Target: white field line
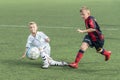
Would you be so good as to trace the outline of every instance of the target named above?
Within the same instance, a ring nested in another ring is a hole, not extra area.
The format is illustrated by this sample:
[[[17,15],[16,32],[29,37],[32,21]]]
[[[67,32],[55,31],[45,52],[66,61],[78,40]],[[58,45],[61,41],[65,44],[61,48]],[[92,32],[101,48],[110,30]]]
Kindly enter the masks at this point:
[[[58,29],[77,29],[81,27],[77,27],[67,26],[60,26],[62,27],[58,26],[54,27],[56,26],[51,27],[53,26],[37,26],[41,28],[45,28]],[[6,27],[11,28],[24,28],[28,26],[26,25],[27,26],[23,25],[0,25],[0,28],[8,28]],[[102,28],[102,30],[115,31],[120,30],[117,28],[112,28],[108,27],[110,28]]]

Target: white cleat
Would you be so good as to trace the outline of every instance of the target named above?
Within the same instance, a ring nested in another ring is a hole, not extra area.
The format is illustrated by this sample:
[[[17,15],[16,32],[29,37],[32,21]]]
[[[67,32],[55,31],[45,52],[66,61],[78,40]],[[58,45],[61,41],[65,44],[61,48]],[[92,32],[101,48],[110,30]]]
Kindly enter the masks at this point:
[[[68,66],[68,63],[63,61],[62,62],[62,66]]]
[[[44,69],[48,69],[49,65],[49,63],[44,63],[42,67]]]

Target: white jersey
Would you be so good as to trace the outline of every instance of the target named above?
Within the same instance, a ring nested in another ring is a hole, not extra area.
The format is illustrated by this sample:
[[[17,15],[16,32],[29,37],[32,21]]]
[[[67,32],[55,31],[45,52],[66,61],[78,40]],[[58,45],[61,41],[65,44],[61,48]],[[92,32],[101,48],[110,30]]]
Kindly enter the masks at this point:
[[[44,49],[40,52],[40,57],[42,58],[43,62],[43,66],[41,67],[45,68],[48,68],[50,64],[51,65],[62,65],[63,66],[64,65],[63,62],[56,61],[51,58],[50,55],[50,49],[51,51],[49,43],[44,40],[48,38],[47,34],[46,36],[43,32],[38,32],[40,31],[37,32],[35,38],[34,35],[33,37],[31,33],[28,37],[28,39],[26,44],[26,48],[29,48],[33,46],[36,47]]]
[[[27,48],[31,48],[29,47],[33,46],[40,48],[44,48],[43,49],[47,47],[50,47],[48,42],[47,42],[44,40],[48,38],[49,37],[42,32],[39,31],[37,32],[35,37],[33,36],[31,35],[33,34],[30,34],[27,40],[26,47]]]

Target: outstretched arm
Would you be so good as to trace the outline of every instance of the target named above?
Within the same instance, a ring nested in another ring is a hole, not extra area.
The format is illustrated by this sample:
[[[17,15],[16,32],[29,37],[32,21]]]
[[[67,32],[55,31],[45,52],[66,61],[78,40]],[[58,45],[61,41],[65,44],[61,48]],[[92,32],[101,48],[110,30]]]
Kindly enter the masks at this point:
[[[23,54],[20,58],[20,59],[24,59],[26,56],[26,54],[27,48],[26,48]]]
[[[96,29],[90,28],[85,30],[77,29],[78,32],[83,33],[93,32],[97,30]]]

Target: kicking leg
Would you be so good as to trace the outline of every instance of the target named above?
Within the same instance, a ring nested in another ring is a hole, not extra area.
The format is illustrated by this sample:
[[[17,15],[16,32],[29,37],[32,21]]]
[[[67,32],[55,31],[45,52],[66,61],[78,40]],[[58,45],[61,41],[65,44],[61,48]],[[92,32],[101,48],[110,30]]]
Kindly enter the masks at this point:
[[[83,42],[79,51],[77,54],[77,55],[74,62],[68,65],[73,68],[78,68],[78,64],[79,62],[82,58],[84,53],[87,49],[89,47],[88,43],[84,42]]]
[[[63,61],[56,61],[52,59],[53,60],[49,60],[50,65],[55,66],[64,66],[68,65],[68,63]]]

